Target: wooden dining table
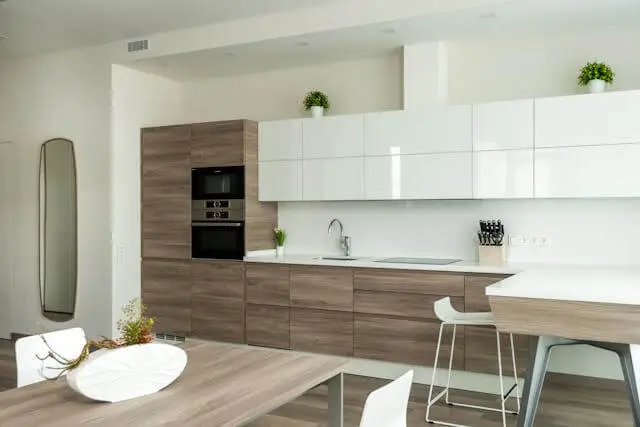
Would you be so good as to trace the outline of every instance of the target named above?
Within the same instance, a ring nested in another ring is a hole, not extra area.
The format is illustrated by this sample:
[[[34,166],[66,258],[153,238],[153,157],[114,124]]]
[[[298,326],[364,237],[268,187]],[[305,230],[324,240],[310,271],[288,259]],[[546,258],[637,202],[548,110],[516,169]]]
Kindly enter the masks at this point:
[[[343,372],[349,361],[341,358],[231,345],[189,339],[183,346],[188,356],[188,364],[180,378],[160,392],[147,396],[117,403],[104,403],[92,401],[74,392],[63,378],[56,381],[47,381],[0,393],[0,427],[55,427],[100,426],[121,427],[174,426],[187,427],[242,426],[276,409],[321,384],[328,383],[328,422],[330,427],[343,427]]]

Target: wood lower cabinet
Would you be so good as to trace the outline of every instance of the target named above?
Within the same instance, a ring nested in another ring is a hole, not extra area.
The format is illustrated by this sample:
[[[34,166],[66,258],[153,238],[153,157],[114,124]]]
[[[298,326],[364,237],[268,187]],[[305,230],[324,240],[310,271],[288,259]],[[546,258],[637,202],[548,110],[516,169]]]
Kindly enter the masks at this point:
[[[401,317],[437,320],[434,310],[434,303],[445,296],[441,295],[408,294],[404,293],[382,292],[356,291],[354,297],[354,311],[361,313],[375,314]],[[452,302],[455,307],[460,310],[464,310],[464,299],[461,297],[452,297]]]
[[[246,263],[246,299],[248,303],[268,305],[283,306],[289,307],[290,303],[289,281],[290,269],[289,265],[273,264]]]
[[[291,266],[290,277],[290,298],[292,307],[298,307],[353,312],[353,270],[349,268],[337,267],[297,266]]]
[[[456,296],[464,297],[464,276],[459,274],[418,271],[401,270],[397,269],[356,269],[354,272],[354,289],[359,290],[381,292],[393,292],[409,294],[422,294]]]
[[[142,280],[141,297],[143,302],[146,306],[148,315],[155,318],[155,331],[159,333],[186,336],[191,333],[191,297],[190,270],[188,261],[143,260],[142,265]]]
[[[290,349],[290,309],[286,307],[246,304],[246,338],[247,344],[252,345],[284,349]]]
[[[192,260],[191,267],[192,336],[200,338],[237,343],[245,343],[244,263],[240,261]]]
[[[353,342],[354,318],[353,313],[336,311],[303,309],[291,308],[291,348],[294,350],[343,356],[353,356],[354,352]]]
[[[355,357],[427,366],[433,366],[435,355],[440,323],[435,321],[384,317],[380,316],[356,313],[354,325],[354,353]],[[464,328],[458,328],[456,336],[453,369],[464,369]],[[443,336],[438,365],[443,368],[448,366],[451,344],[452,328],[448,328]]]

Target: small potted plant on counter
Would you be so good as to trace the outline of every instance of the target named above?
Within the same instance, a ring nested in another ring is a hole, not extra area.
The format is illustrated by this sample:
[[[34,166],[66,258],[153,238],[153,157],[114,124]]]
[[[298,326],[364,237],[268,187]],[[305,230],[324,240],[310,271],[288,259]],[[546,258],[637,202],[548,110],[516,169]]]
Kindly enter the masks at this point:
[[[612,84],[615,78],[615,74],[610,66],[603,62],[589,62],[583,66],[578,77],[578,84],[583,87],[587,86],[590,93],[599,93],[604,92],[606,84]]]
[[[283,229],[278,227],[274,229],[274,237],[276,244],[276,257],[279,258],[283,258],[284,256],[284,246],[286,238],[286,231]]]
[[[306,94],[303,104],[306,111],[311,111],[313,117],[321,117],[324,115],[324,111],[330,109],[330,103],[328,97],[325,93],[315,90],[317,91],[312,91]]]

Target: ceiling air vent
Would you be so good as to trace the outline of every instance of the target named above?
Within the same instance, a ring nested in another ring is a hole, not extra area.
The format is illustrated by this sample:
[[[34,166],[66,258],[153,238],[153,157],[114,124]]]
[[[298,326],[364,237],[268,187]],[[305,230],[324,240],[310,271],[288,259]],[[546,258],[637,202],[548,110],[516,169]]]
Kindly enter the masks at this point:
[[[144,39],[146,40],[141,40],[130,42],[128,44],[128,53],[144,51],[149,49],[148,44],[148,40]]]

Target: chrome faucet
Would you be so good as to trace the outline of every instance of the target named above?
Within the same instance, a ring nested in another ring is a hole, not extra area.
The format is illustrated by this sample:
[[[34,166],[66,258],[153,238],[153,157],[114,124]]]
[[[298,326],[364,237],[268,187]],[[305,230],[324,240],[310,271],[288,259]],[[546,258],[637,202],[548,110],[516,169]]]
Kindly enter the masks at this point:
[[[344,229],[343,225],[339,219],[335,218],[330,221],[328,228],[328,236],[331,236],[332,228],[334,224],[338,224],[340,228],[340,248],[344,251],[344,255],[348,257],[351,255],[351,238],[343,235]]]

